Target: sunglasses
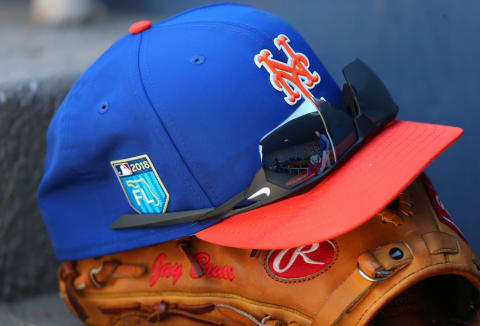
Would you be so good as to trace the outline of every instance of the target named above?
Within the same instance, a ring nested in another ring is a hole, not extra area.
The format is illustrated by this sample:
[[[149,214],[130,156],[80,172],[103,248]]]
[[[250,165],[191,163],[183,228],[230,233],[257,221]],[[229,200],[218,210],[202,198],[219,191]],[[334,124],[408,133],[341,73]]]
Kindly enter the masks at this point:
[[[367,141],[394,119],[398,112],[398,108],[384,84],[372,70],[361,60],[357,59],[343,68],[343,74],[346,81],[343,87],[341,107],[336,107],[323,98],[318,99],[313,97],[305,101],[283,122],[264,136],[259,142],[259,149],[262,166],[248,187],[218,207],[156,214],[126,214],[121,216],[111,225],[111,229],[123,229],[145,227],[154,227],[213,219],[221,219],[256,208],[295,194],[320,181],[344,162]]]

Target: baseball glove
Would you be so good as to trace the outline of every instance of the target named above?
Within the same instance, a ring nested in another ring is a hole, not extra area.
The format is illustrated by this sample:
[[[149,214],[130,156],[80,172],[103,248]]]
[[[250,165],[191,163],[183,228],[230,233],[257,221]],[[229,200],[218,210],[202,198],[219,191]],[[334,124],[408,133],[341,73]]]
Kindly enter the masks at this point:
[[[193,237],[101,257],[63,263],[58,272],[61,296],[74,314],[88,325],[117,326],[182,325],[288,325],[292,326],[369,325],[410,325],[474,325],[479,305],[480,263],[438,199],[428,179],[423,175],[417,179],[385,209],[363,225],[332,240],[284,250],[252,250],[224,247],[204,242]]]

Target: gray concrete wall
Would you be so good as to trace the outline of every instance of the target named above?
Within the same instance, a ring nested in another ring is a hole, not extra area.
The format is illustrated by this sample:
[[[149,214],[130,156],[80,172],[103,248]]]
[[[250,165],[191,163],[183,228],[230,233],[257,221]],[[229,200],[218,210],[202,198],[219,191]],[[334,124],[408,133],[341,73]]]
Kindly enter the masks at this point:
[[[45,148],[45,133],[52,115],[63,99],[74,80],[74,76],[59,77],[0,84],[0,219],[0,301],[15,299],[34,294],[51,291],[56,288],[55,272],[58,264],[55,258],[37,206],[36,190],[41,178]]]
[[[64,303],[57,294],[48,294],[22,300],[11,303],[0,303],[0,325],[3,326],[83,326],[86,324],[75,318]]]

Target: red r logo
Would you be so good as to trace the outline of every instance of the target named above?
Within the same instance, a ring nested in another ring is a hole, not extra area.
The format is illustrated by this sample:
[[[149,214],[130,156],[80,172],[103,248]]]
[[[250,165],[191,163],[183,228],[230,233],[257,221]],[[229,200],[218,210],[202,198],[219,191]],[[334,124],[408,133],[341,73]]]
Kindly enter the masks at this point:
[[[300,247],[280,250],[271,250],[267,256],[265,263],[267,272],[276,278],[282,280],[292,281],[305,279],[314,277],[331,264],[335,257],[336,253],[335,246],[330,242],[322,242]]]

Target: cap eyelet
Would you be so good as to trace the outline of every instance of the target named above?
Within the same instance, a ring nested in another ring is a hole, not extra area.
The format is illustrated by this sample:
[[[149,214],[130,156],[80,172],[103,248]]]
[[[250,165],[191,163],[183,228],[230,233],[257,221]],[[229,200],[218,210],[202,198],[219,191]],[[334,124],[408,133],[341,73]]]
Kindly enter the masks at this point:
[[[103,114],[107,112],[109,108],[109,106],[107,102],[104,103],[98,108],[98,112],[101,114]]]
[[[195,55],[197,56],[193,56],[190,60],[190,63],[195,65],[199,65],[204,63],[205,61],[205,57],[201,55]]]
[[[395,248],[391,248],[389,252],[390,257],[395,260],[399,260],[403,258],[404,254],[402,250],[398,248],[394,247]]]

